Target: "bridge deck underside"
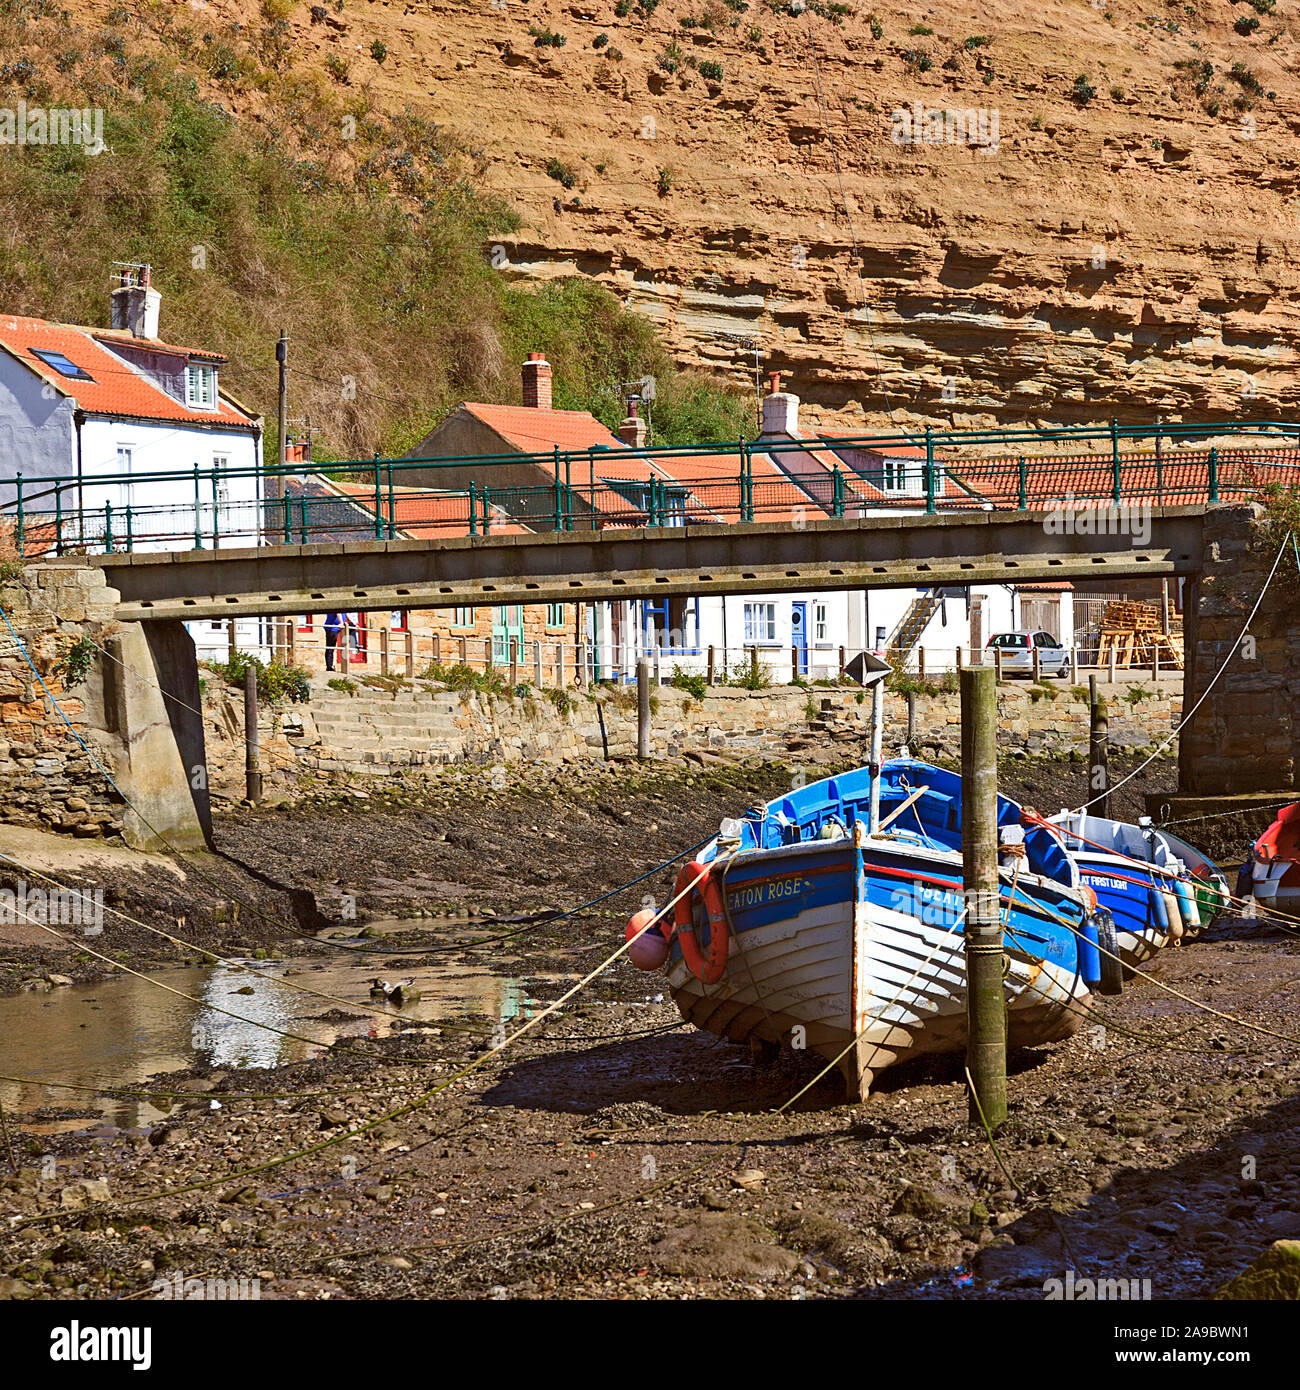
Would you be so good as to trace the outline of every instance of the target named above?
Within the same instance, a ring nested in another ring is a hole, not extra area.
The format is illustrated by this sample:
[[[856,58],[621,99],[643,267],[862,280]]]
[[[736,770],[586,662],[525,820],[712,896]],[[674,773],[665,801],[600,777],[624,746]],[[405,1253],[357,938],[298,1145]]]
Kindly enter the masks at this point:
[[[94,556],[121,597],[121,619],[204,619],[324,611],[586,601],[654,596],[1063,581],[1189,574],[1201,568],[1202,507],[1152,509],[1142,526],[1121,533],[1083,534],[1051,524],[1043,513],[989,513],[819,521],[803,526],[764,524],[454,538]]]

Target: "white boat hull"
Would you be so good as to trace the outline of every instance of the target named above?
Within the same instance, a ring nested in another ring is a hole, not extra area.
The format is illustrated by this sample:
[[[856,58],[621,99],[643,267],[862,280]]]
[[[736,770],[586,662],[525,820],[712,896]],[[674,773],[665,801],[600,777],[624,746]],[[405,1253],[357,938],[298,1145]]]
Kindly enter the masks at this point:
[[[874,903],[846,901],[814,908],[783,920],[752,927],[733,937],[726,975],[715,985],[702,984],[679,957],[668,965],[668,985],[684,1019],[721,1037],[804,1047],[838,1063],[852,1097],[865,1097],[876,1074],[896,1062],[925,1053],[961,1051],[966,1039],[965,969],[962,933]],[[1004,988],[1008,1011],[1008,1046],[1024,1047],[1066,1038],[1078,1029],[1089,990],[1075,971],[1022,956],[1008,943],[1009,968]]]

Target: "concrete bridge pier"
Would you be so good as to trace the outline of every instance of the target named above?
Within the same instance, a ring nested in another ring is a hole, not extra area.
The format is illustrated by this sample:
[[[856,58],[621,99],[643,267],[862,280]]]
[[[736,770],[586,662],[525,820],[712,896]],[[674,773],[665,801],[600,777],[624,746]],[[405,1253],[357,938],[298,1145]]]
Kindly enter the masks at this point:
[[[1195,707],[1230,653],[1232,659],[1181,736],[1179,751],[1179,795],[1168,811],[1171,816],[1213,813],[1229,800],[1233,809],[1292,797],[1300,786],[1300,582],[1294,552],[1288,547],[1244,641],[1240,634],[1276,556],[1276,543],[1266,541],[1264,508],[1254,504],[1214,507],[1205,516],[1201,568],[1185,587],[1184,636],[1186,659],[1184,717]]]
[[[118,738],[119,783],[133,805],[124,813],[124,839],[141,849],[212,847],[212,830],[201,701],[195,647],[182,621],[163,620],[126,624],[105,642],[104,709],[106,731]]]

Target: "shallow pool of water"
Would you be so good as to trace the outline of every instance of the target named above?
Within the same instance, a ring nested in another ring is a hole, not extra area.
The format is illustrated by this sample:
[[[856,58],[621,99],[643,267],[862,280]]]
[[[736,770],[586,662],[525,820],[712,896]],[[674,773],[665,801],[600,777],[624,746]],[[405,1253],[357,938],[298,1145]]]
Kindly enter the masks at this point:
[[[26,993],[0,999],[0,1074],[24,1081],[0,1080],[0,1100],[9,1116],[26,1114],[25,1127],[47,1131],[88,1128],[104,1121],[123,1128],[151,1124],[163,1113],[142,1098],[109,1098],[40,1084],[45,1080],[109,1086],[139,1085],[164,1072],[186,1070],[201,1063],[230,1070],[271,1066],[319,1055],[342,1036],[381,1037],[391,1032],[394,1020],[452,1021],[478,1015],[505,1022],[531,1015],[535,1003],[523,981],[452,965],[386,970],[373,961],[300,961],[260,962],[158,971],[145,978],[121,974],[97,985],[61,987],[50,993]],[[401,1007],[369,996],[375,974],[390,981],[413,979],[421,998]],[[46,1107],[90,1111],[96,1118],[35,1119],[29,1112]],[[354,1017],[322,1019],[330,1010]]]

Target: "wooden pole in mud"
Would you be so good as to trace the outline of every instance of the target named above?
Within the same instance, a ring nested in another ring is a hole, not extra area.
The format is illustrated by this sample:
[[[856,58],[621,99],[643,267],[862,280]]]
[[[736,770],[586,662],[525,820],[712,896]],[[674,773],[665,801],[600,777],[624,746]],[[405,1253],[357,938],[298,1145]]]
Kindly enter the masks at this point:
[[[1088,808],[1092,814],[1104,818],[1108,817],[1108,717],[1105,700],[1098,695],[1096,674],[1089,676],[1089,697],[1090,719],[1088,801],[1095,803]]]
[[[964,947],[967,982],[967,1065],[974,1086],[969,1105],[970,1122],[977,1127],[984,1121],[993,1129],[1006,1119],[1006,1011],[1003,990],[1003,944],[998,873],[996,728],[997,718],[995,674],[991,667],[977,666],[960,670],[962,769],[961,808],[965,900]]]
[[[644,760],[650,758],[650,664],[647,658],[643,656],[638,658],[637,665],[638,737],[638,758]]]
[[[262,795],[262,778],[259,753],[257,669],[251,664],[246,668],[244,689],[246,762],[246,797],[253,802],[260,802]]]

